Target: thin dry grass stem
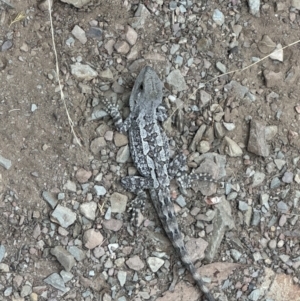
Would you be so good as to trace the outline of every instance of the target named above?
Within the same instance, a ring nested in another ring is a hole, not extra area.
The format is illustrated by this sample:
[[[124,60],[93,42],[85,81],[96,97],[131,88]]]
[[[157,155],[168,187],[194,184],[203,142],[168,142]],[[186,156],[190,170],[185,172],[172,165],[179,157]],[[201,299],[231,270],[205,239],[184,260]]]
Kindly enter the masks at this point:
[[[19,22],[26,18],[25,12],[21,11],[23,12],[18,13],[15,18],[10,24],[9,27],[13,24],[17,22]]]
[[[264,60],[271,56],[276,50],[261,59],[249,65],[242,69],[237,69],[232,71],[226,72],[228,73],[221,74],[203,83],[205,84],[202,85],[205,85],[210,82],[215,80],[223,76],[238,72],[242,72],[252,67],[257,64],[261,63]],[[298,40],[294,42],[277,50],[278,51],[282,51],[287,48],[292,46],[298,43],[300,43],[300,40]],[[194,92],[189,95],[189,98],[194,97],[197,92],[197,91],[202,88],[198,87]],[[172,112],[172,113],[169,118],[171,118],[175,112],[183,106],[183,104],[179,106]]]
[[[54,33],[53,24],[52,19],[51,6],[50,0],[48,0],[48,6],[50,21],[51,27],[51,31],[53,47],[54,52],[55,56],[56,66],[57,79],[59,84],[61,99],[64,105],[68,120],[71,130],[71,131],[77,142],[79,146],[83,146],[82,145],[79,138],[78,138],[74,129],[74,124],[70,116],[66,103],[60,79],[59,72],[58,57],[55,44]]]

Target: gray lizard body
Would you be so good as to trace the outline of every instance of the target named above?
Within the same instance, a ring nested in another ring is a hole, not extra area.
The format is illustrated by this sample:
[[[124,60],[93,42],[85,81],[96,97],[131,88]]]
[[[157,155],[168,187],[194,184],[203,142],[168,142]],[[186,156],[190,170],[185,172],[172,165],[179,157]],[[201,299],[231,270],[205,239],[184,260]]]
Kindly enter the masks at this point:
[[[173,246],[178,253],[182,261],[188,269],[199,287],[208,301],[215,301],[213,296],[204,284],[202,277],[198,274],[194,265],[191,260],[184,243],[182,234],[179,228],[170,194],[170,179],[176,177],[181,179],[179,182],[185,186],[184,188],[189,187],[192,181],[198,180],[216,182],[208,174],[195,174],[188,176],[185,171],[185,157],[182,155],[177,156],[170,164],[169,149],[167,138],[160,124],[160,122],[166,119],[166,112],[164,108],[161,104],[163,95],[162,88],[162,83],[155,71],[149,66],[142,69],[135,82],[130,98],[130,116],[123,122],[117,107],[107,101],[104,101],[107,110],[112,117],[118,130],[125,133],[128,132],[129,138],[129,145],[132,158],[135,165],[141,176],[129,176],[122,179],[121,181],[124,187],[137,195],[131,206],[134,213],[136,208],[143,209],[143,205],[147,196],[144,190],[149,190],[152,201],[165,231]]]

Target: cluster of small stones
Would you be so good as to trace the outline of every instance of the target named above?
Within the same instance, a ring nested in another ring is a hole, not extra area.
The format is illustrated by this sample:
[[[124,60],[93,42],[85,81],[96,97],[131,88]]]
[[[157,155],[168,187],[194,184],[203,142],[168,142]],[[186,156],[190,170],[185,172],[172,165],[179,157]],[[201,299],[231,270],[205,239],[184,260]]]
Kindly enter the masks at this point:
[[[36,286],[20,274],[12,270],[4,244],[0,246],[0,273],[7,273],[6,279],[1,275],[1,283],[12,283],[8,287],[0,283],[0,288],[5,298],[38,300],[38,296],[46,299],[57,298],[75,298],[78,281],[83,285],[79,292],[84,300],[91,300],[98,295],[101,289],[110,289],[103,296],[103,300],[129,301],[135,294],[146,300],[156,295],[161,281],[165,284],[172,280],[170,256],[159,247],[143,242],[142,233],[136,236],[127,221],[128,215],[126,211],[128,196],[116,182],[126,174],[132,175],[137,172],[131,164],[126,170],[130,157],[127,137],[114,131],[113,125],[108,125],[100,119],[107,115],[102,109],[100,98],[105,97],[119,102],[121,108],[131,92],[125,85],[128,73],[135,75],[142,66],[151,62],[156,66],[163,64],[167,71],[163,79],[171,89],[165,101],[170,111],[180,108],[176,114],[176,125],[180,130],[169,140],[173,152],[179,146],[189,154],[189,167],[224,178],[227,169],[239,166],[239,179],[244,179],[242,184],[231,174],[223,190],[218,190],[224,195],[219,204],[203,213],[203,204],[193,193],[192,198],[196,200],[191,207],[183,196],[174,193],[175,206],[184,230],[189,235],[195,235],[203,247],[210,238],[209,252],[200,254],[189,245],[192,256],[205,258],[211,262],[218,255],[224,235],[229,243],[221,260],[254,266],[243,270],[243,276],[237,282],[229,278],[222,286],[240,300],[259,300],[263,292],[256,286],[263,276],[259,268],[262,263],[279,273],[292,274],[294,283],[300,282],[296,272],[300,264],[298,236],[298,217],[300,190],[293,189],[300,181],[300,172],[297,168],[298,156],[288,157],[279,147],[271,148],[270,141],[275,142],[278,129],[275,123],[283,113],[278,107],[279,95],[274,91],[283,83],[290,83],[296,78],[293,70],[286,74],[266,70],[263,74],[267,88],[275,90],[266,95],[263,89],[256,91],[249,89],[247,79],[240,82],[233,80],[228,82],[226,76],[205,87],[204,82],[218,74],[226,73],[230,65],[230,60],[235,60],[241,47],[250,48],[250,41],[243,35],[243,30],[251,25],[246,22],[240,26],[234,5],[228,8],[229,13],[225,16],[221,9],[206,8],[209,14],[201,15],[204,5],[188,1],[171,1],[163,7],[164,1],[157,0],[149,3],[148,8],[141,4],[131,6],[135,16],[129,20],[127,25],[115,24],[117,34],[108,30],[110,24],[93,20],[87,24],[75,25],[65,42],[66,46],[72,49],[93,47],[98,61],[104,62],[102,67],[96,68],[96,62],[89,62],[81,55],[71,58],[70,70],[72,77],[65,84],[68,90],[72,88],[75,81],[80,92],[91,99],[86,112],[87,121],[101,120],[96,130],[96,137],[90,142],[91,168],[75,168],[74,173],[59,191],[43,191],[42,197],[48,205],[50,212],[31,211],[27,216],[6,213],[11,223],[23,227],[28,216],[37,222],[31,234],[36,243],[21,250],[15,264],[20,271],[24,271],[34,256],[56,259],[62,268],[60,272],[51,273],[43,280],[45,284]],[[238,109],[243,101],[254,103],[264,98],[270,105],[275,116],[274,125],[267,125],[261,120],[255,120],[248,116],[249,138],[246,145],[233,139],[239,114]],[[274,51],[271,58],[274,63],[283,61],[282,46],[273,42],[268,36],[263,36],[257,46],[262,55]],[[212,30],[216,38],[222,38],[230,49],[228,57],[220,57],[216,62],[210,37]],[[160,32],[164,31],[156,45],[146,46],[140,41],[147,40],[146,30],[151,21],[160,25]],[[155,221],[145,219],[143,226],[153,231],[153,238],[163,245],[167,242],[159,234],[160,228],[154,216]],[[10,203],[17,210],[19,201],[12,191],[4,199],[4,203]],[[236,228],[243,229],[250,227],[257,229],[241,238],[234,235]],[[14,163],[0,155],[0,165],[7,170]],[[9,37],[3,42],[0,51],[5,51],[14,46]],[[289,19],[299,9],[297,1],[293,1],[294,5],[289,12]],[[277,4],[277,11],[281,12],[289,9],[288,3]],[[297,133],[290,131],[286,139],[290,142],[297,138]],[[55,71],[47,75],[50,81],[56,82]],[[169,122],[163,126],[168,133],[174,129]],[[28,45],[24,44],[20,50],[27,53]],[[218,102],[229,99],[224,108]],[[176,44],[167,38],[176,36]],[[295,114],[300,114],[300,108],[295,106]],[[182,266],[178,272],[181,277],[184,271]],[[249,1],[255,10],[256,1]],[[259,61],[259,57],[252,57],[252,62]],[[261,8],[268,11],[268,3]],[[124,106],[125,116],[129,110]],[[187,98],[190,106],[184,105]]]

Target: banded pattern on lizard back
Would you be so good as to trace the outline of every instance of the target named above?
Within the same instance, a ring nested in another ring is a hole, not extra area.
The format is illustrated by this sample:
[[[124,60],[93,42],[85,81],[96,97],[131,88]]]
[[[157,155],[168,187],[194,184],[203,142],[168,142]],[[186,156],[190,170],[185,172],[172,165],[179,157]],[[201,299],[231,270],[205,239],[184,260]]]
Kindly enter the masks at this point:
[[[190,186],[194,180],[216,182],[209,174],[197,174],[187,175],[185,168],[185,158],[182,154],[178,156],[170,163],[168,140],[160,124],[167,117],[165,108],[161,105],[163,96],[162,87],[162,83],[156,73],[152,68],[148,66],[142,69],[135,82],[129,101],[130,109],[129,117],[123,122],[121,116],[117,107],[105,100],[106,109],[113,119],[117,130],[124,133],[128,133],[129,137],[129,145],[132,158],[135,165],[141,176],[127,176],[121,180],[123,187],[137,195],[131,206],[134,212],[136,208],[142,210],[147,196],[144,190],[149,190],[150,196],[163,227],[169,239],[179,255],[182,261],[190,272],[200,289],[204,294],[208,301],[215,301],[215,299],[205,285],[202,277],[198,274],[194,265],[190,258],[184,243],[182,234],[179,227],[170,195],[170,179],[176,177],[179,179],[179,184],[184,184],[184,189]]]

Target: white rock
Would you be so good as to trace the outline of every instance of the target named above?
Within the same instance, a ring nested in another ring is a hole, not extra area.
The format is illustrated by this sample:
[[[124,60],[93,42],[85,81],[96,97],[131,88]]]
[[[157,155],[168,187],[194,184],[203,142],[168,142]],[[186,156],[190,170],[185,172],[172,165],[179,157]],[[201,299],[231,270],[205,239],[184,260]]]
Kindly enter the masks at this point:
[[[97,72],[88,65],[77,63],[75,64],[70,65],[71,69],[71,74],[75,76],[77,79],[82,80],[91,80],[96,77],[98,76],[98,72]]]
[[[270,54],[270,58],[274,60],[277,60],[283,62],[283,51],[282,46],[283,45],[279,44],[275,47],[277,48]]]
[[[164,260],[161,259],[156,257],[150,257],[147,259],[147,263],[153,273],[157,272],[164,263]]]
[[[75,25],[74,29],[73,27],[72,33],[76,39],[77,38],[82,44],[85,44],[87,42],[87,38],[85,32],[82,28],[77,25]]]
[[[94,203],[93,201],[91,202],[87,202],[80,205],[80,213],[86,217],[87,219],[91,220],[95,220],[96,216],[97,205],[95,201]]]

